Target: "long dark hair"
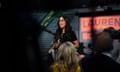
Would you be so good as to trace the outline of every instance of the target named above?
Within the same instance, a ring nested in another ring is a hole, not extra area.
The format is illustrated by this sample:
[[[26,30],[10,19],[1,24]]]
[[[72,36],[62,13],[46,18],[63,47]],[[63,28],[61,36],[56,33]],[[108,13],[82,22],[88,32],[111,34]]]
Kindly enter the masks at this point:
[[[66,22],[65,31],[65,37],[67,37],[70,41],[71,37],[72,27],[71,27],[69,22],[66,16],[61,16],[58,18],[63,17]],[[59,21],[58,19],[57,26],[58,24],[58,29],[56,31],[55,40],[58,40],[59,39],[62,32],[62,30],[59,25]]]

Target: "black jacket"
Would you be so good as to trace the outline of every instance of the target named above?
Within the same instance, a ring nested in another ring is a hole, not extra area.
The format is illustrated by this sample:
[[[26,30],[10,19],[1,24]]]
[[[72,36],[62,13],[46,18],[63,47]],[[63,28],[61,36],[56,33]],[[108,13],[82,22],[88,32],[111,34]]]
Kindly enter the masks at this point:
[[[82,67],[84,71],[85,72],[120,72],[120,64],[119,64],[116,62],[111,58],[101,53],[98,53],[94,54],[87,58],[87,60],[85,60],[83,59],[82,63]]]

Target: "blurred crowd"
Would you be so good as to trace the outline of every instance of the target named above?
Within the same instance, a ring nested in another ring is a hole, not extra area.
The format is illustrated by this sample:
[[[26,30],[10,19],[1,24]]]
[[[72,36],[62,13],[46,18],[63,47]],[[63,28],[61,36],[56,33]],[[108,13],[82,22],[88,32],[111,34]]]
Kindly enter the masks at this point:
[[[48,60],[49,64],[50,72],[120,72],[120,43],[118,40],[113,40],[108,32],[100,32],[95,38],[94,45],[92,44],[88,44],[88,48],[85,48],[83,47],[82,51],[77,51],[73,44],[69,41],[62,43],[59,47],[57,51],[56,56],[55,58],[51,57],[53,56],[51,55]],[[49,60],[52,59],[51,61]]]

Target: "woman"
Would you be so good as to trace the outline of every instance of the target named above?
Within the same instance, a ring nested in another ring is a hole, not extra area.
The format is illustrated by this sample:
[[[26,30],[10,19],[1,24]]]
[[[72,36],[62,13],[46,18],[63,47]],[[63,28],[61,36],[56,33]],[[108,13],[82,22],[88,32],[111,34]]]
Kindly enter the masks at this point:
[[[58,29],[56,31],[55,40],[53,46],[48,52],[50,54],[49,61],[50,64],[54,62],[56,59],[56,55],[58,47],[63,43],[67,41],[69,41],[73,43],[75,48],[79,48],[79,43],[75,34],[73,30],[72,32],[72,26],[71,28],[70,24],[65,16],[60,16],[58,22],[57,21]]]
[[[65,16],[60,16],[57,24],[58,24],[58,29],[56,31],[55,39],[54,48],[58,48],[60,44],[65,43],[63,42],[69,41],[73,43],[75,48],[79,48],[79,43],[75,34],[73,30],[72,32],[72,26],[71,28],[70,24]]]
[[[71,42],[64,42],[63,45],[62,43],[58,49],[56,62],[51,66],[52,70],[52,72],[81,72],[81,69],[79,65],[79,58],[76,53],[76,50],[74,46]]]

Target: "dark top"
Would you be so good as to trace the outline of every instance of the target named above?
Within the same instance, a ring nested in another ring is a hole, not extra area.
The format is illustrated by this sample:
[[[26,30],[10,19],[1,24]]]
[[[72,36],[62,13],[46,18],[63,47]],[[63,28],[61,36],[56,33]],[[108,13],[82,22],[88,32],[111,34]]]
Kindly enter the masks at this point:
[[[82,62],[82,67],[84,71],[85,72],[120,72],[120,64],[119,64],[116,62],[111,58],[107,56],[100,53],[97,53],[90,56],[90,57],[83,61]]]
[[[65,33],[62,33],[60,36],[60,43],[63,43],[67,41],[73,42],[73,41],[77,40],[77,38],[74,31],[73,30],[70,34],[71,37],[69,38],[65,36]]]

